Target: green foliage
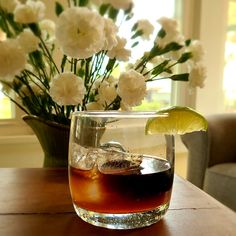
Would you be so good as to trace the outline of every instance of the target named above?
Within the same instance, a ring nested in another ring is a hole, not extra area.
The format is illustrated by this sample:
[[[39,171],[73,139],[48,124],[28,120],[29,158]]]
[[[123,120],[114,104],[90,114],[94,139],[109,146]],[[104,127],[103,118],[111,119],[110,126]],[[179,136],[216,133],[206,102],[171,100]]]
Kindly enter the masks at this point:
[[[55,12],[57,16],[58,16],[62,13],[64,9],[61,3],[57,2],[55,2]]]

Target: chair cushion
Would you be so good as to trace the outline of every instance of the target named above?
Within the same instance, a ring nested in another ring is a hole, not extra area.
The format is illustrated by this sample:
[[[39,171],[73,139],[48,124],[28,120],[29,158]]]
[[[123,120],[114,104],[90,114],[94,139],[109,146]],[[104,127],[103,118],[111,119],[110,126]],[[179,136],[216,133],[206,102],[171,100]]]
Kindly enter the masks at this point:
[[[204,191],[205,191],[216,199],[232,209],[236,211],[236,163],[226,163],[222,164],[218,164],[209,168],[206,170],[206,174],[204,182]]]

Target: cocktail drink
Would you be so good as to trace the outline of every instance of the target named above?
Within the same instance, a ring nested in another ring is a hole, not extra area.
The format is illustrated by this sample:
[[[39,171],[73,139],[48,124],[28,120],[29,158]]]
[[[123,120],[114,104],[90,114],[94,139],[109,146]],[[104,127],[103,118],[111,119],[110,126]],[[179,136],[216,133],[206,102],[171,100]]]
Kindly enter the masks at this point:
[[[167,135],[148,135],[146,131],[146,125],[148,120],[159,115],[151,112],[79,112],[74,114],[72,119],[69,154],[69,176],[70,188],[73,204],[76,212],[82,219],[92,224],[108,228],[121,229],[126,229],[142,227],[153,224],[162,218],[168,208],[171,196],[174,171],[174,140],[173,136]]]

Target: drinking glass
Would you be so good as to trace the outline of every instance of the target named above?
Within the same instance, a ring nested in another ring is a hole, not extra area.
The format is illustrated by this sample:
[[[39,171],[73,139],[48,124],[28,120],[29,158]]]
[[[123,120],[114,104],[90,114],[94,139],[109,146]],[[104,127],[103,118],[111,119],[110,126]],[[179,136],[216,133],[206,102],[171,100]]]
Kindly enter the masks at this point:
[[[157,118],[159,115],[154,112],[129,112],[107,111],[98,112],[92,111],[85,111],[81,112],[75,112],[72,117],[70,133],[69,152],[69,180],[70,190],[74,208],[79,217],[90,224],[107,228],[118,229],[127,229],[138,228],[150,225],[160,220],[165,214],[169,206],[172,188],[174,171],[174,137],[170,135],[158,134],[147,134],[148,127],[147,123],[149,119]]]

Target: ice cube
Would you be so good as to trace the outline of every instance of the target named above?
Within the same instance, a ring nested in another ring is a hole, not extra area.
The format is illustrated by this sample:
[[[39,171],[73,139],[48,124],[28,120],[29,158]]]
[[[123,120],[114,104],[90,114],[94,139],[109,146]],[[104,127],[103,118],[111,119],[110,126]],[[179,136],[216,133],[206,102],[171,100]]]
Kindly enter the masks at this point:
[[[142,155],[130,153],[125,151],[120,144],[116,143],[111,143],[101,146],[101,148],[94,148],[88,147],[90,148],[83,147],[75,143],[72,145],[71,152],[70,165],[76,168],[83,170],[92,170],[96,166],[101,173],[106,174],[128,174],[139,171],[143,168],[141,166],[142,160]]]
[[[70,165],[76,168],[83,170],[89,170],[93,169],[94,165],[95,165],[97,156],[96,157],[96,152],[91,148],[85,148],[75,143],[73,144],[72,145],[71,152]]]

